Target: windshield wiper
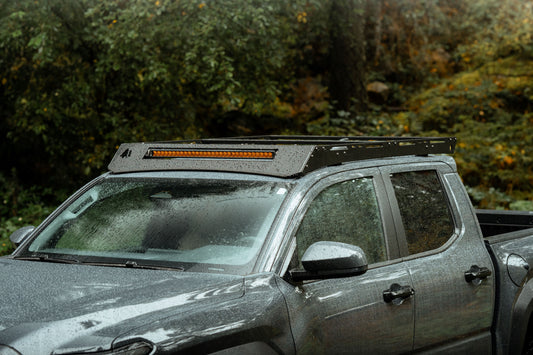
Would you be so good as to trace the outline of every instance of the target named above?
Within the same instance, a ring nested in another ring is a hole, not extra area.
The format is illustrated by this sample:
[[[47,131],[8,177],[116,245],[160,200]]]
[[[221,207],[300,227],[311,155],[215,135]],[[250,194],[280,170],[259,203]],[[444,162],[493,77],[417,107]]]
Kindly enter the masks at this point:
[[[185,271],[184,267],[178,266],[163,266],[153,265],[139,264],[134,261],[127,261],[123,263],[121,262],[114,263],[112,262],[83,262],[83,264],[97,266],[121,267],[141,269],[160,270]]]
[[[34,261],[48,262],[55,263],[75,264],[79,264],[80,262],[79,260],[71,258],[69,258],[51,257],[50,255],[43,255],[39,256],[21,256],[15,257],[13,258],[17,260]]]
[[[19,260],[32,261],[36,261],[57,263],[72,264],[80,264],[96,266],[120,267],[141,269],[160,270],[185,271],[185,268],[178,266],[163,266],[153,265],[139,264],[135,261],[117,262],[118,263],[110,262],[104,262],[82,261],[76,259],[70,258],[51,257],[50,255],[45,255],[39,256],[34,255],[30,256],[20,256],[13,258]]]

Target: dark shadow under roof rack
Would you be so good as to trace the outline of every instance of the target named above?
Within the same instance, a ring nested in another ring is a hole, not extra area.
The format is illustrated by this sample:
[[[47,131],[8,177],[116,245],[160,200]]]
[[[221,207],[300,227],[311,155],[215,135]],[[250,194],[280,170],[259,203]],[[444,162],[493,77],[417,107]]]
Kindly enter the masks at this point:
[[[425,156],[431,154],[453,154],[457,138],[451,137],[379,137],[357,136],[334,137],[328,136],[287,136],[267,135],[258,136],[219,138],[212,138],[182,141],[122,144],[109,165],[110,170],[115,173],[140,171],[181,170],[194,170],[240,172],[286,177],[301,175],[323,167],[361,160],[412,155]]]

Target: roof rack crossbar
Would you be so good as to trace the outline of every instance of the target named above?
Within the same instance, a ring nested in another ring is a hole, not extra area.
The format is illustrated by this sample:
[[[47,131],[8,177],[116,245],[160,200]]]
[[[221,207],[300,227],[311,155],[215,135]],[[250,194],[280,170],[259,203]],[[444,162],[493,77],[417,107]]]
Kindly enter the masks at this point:
[[[345,145],[349,143],[355,143],[378,142],[382,141],[391,142],[398,142],[445,141],[450,138],[434,137],[395,137],[373,136],[317,136],[311,135],[307,136],[297,135],[290,136],[278,135],[264,135],[260,136],[229,137],[225,138],[206,138],[194,140],[176,141],[169,141],[164,143],[185,143],[208,144],[284,144],[307,145],[311,144],[320,145]]]

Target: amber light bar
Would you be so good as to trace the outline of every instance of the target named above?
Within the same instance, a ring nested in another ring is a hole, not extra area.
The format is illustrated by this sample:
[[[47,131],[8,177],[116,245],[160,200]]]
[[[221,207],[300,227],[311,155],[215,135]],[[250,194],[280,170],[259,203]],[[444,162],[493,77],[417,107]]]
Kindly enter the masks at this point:
[[[274,159],[274,151],[255,151],[233,150],[187,150],[165,149],[149,149],[147,156],[150,158],[207,158],[230,159]]]

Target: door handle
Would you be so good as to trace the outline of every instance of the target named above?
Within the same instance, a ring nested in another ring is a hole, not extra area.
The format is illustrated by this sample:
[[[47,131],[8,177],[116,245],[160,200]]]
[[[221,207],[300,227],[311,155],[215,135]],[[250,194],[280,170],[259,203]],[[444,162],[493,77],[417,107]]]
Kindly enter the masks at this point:
[[[487,278],[488,277],[492,274],[491,270],[486,267],[479,267],[476,265],[472,265],[470,269],[471,270],[466,271],[465,274],[465,278],[466,282],[470,283],[477,279],[478,280],[480,281]]]
[[[410,286],[402,286],[396,283],[395,283],[390,286],[390,289],[383,291],[383,298],[386,303],[393,303],[397,305],[403,304],[404,300],[414,295],[415,293],[414,289]]]

